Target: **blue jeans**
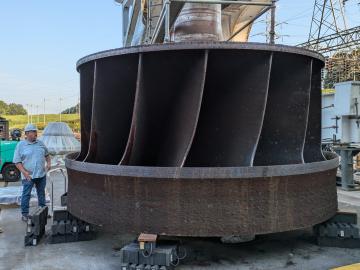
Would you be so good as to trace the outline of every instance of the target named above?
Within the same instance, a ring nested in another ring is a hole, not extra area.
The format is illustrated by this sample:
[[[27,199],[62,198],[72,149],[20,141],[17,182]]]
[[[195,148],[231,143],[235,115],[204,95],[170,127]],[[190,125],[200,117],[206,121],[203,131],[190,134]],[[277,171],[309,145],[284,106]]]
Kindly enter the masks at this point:
[[[38,204],[40,207],[44,207],[46,205],[45,196],[46,176],[45,176],[41,178],[36,178],[29,180],[22,180],[23,190],[21,200],[21,209],[22,215],[28,215],[29,213],[29,205],[31,194],[32,189],[35,184],[38,200]]]

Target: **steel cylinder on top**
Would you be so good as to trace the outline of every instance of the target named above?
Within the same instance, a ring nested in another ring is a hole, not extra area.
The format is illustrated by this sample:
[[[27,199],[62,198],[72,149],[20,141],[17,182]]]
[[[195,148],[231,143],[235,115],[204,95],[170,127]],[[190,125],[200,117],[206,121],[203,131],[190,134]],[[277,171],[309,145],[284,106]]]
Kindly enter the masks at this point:
[[[204,41],[218,41],[222,40],[221,15],[221,4],[198,4],[186,3],[180,13],[175,23],[174,42],[191,41],[201,40]]]

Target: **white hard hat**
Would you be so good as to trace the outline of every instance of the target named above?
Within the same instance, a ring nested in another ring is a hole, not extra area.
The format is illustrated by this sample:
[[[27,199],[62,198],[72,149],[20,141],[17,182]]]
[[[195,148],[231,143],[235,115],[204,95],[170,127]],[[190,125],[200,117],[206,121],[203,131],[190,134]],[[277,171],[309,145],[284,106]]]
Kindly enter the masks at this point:
[[[37,127],[33,124],[27,124],[25,127],[24,131],[26,132],[31,131],[37,131]]]

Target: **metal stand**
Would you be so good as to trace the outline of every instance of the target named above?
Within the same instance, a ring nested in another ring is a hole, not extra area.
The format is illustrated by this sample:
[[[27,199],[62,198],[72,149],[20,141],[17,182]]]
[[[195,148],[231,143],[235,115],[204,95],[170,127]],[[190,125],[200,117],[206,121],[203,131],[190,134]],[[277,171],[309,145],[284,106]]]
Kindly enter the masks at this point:
[[[54,210],[54,182],[52,178],[50,177],[51,173],[55,172],[56,171],[60,171],[62,175],[64,178],[64,194],[68,193],[67,192],[67,177],[65,173],[65,169],[63,168],[55,168],[53,169],[52,169],[47,172],[47,176],[50,181],[51,185],[51,215],[53,214]],[[63,194],[62,197],[64,196]],[[63,199],[62,200],[63,202]]]
[[[359,185],[355,184],[354,179],[353,161],[353,157],[359,153],[360,152],[360,148],[356,147],[344,146],[337,146],[333,149],[340,155],[341,159],[341,169],[340,167],[341,175],[341,188],[348,191],[353,190],[357,190],[359,187]]]
[[[120,250],[121,270],[167,270],[173,269],[179,264],[180,260],[185,259],[186,253],[183,257],[179,257],[179,245],[175,242],[164,242],[166,243],[157,242],[157,235],[149,234],[140,234],[137,242],[131,243],[125,246]]]
[[[67,182],[67,177],[65,173],[65,168],[60,167],[50,170],[47,174],[48,178],[49,177],[51,185],[51,213],[53,217],[53,223],[51,229],[50,244],[60,243],[80,241],[85,241],[92,240],[96,238],[96,230],[94,226],[75,217],[68,212],[66,208]],[[64,178],[64,193],[61,197],[61,204],[62,208],[54,210],[54,181],[49,175],[54,172],[59,170]]]

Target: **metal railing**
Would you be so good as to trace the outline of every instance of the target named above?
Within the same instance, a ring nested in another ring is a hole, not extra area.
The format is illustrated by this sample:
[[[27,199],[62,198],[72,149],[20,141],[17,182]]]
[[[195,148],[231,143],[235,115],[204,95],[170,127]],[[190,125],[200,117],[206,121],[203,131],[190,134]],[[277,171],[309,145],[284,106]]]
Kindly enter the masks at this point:
[[[68,192],[67,191],[67,176],[65,173],[65,171],[66,169],[62,167],[59,167],[52,169],[47,172],[47,177],[50,181],[51,185],[51,213],[53,213],[54,207],[54,181],[51,176],[51,173],[58,171],[60,171],[62,175],[64,178],[64,193]]]

